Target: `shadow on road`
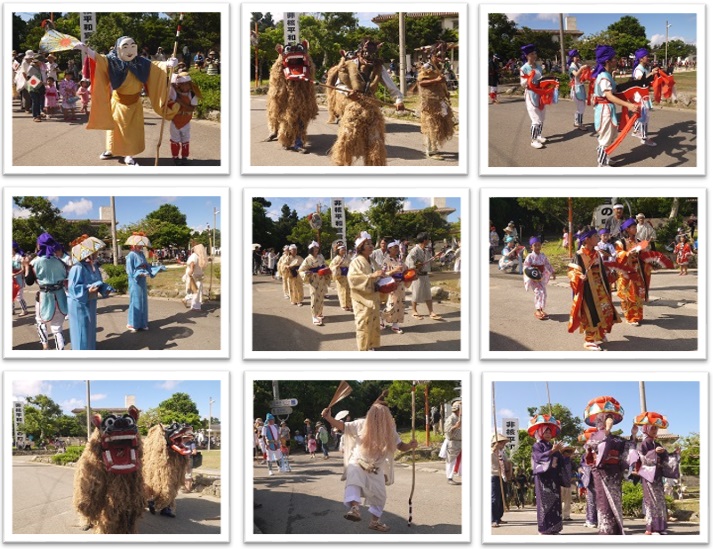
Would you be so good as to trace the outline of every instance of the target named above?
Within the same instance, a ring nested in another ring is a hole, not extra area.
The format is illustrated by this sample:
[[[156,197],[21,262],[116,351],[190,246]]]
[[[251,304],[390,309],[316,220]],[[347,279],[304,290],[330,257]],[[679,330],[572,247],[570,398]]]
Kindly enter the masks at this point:
[[[681,339],[672,339],[662,340],[658,338],[647,338],[625,335],[626,341],[609,341],[606,345],[607,351],[629,351],[632,347],[636,349],[643,349],[647,351],[694,351],[698,350],[698,342],[697,338]],[[644,320],[644,322],[655,323],[652,321],[648,321]]]
[[[139,534],[176,534],[172,523],[178,520],[183,522],[183,532],[190,531],[190,535],[199,534],[208,534],[215,535],[221,533],[220,520],[221,507],[220,502],[199,498],[182,498],[177,501],[176,519],[162,516],[158,514],[152,515],[145,511],[138,525]],[[217,525],[205,524],[206,521],[216,521]]]
[[[532,349],[526,347],[514,339],[504,335],[492,332],[490,332],[490,351],[531,351]]]
[[[696,141],[696,124],[691,121],[685,121],[661,128],[656,134],[649,136],[657,143],[657,147],[648,147],[644,145],[637,146],[629,152],[623,155],[616,157],[616,166],[624,166],[635,163],[650,158],[655,158],[662,155],[674,157],[677,160],[665,167],[675,167],[691,162],[684,157],[698,148],[694,145],[683,145],[686,138],[679,134],[692,134],[691,141]]]

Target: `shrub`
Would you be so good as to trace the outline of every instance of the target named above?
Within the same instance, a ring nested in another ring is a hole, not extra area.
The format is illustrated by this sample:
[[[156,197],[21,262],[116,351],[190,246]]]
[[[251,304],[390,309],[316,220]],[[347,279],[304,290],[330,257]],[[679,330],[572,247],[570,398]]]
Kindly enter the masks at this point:
[[[622,507],[624,515],[639,518],[643,516],[643,510],[642,506],[643,500],[643,488],[640,482],[636,484],[627,481],[622,483]]]
[[[214,263],[213,266],[213,272],[214,276],[218,279],[220,279],[221,275],[221,265],[219,264]]]
[[[190,73],[192,80],[197,84],[201,91],[202,97],[199,101],[195,111],[196,118],[205,118],[208,111],[212,110],[217,111],[221,110],[221,75],[207,75],[206,73],[197,71],[192,69]]]
[[[76,462],[80,457],[84,449],[84,446],[68,446],[65,453],[56,454],[51,457],[52,462],[59,465],[65,465],[68,463]]]
[[[109,277],[105,282],[111,286],[115,289],[117,293],[126,293],[128,289],[128,276],[125,272],[123,275],[117,276]]]
[[[111,277],[118,276],[122,274],[126,274],[126,269],[124,265],[115,265],[108,263],[110,264],[105,264],[100,267],[107,275],[107,277]]]

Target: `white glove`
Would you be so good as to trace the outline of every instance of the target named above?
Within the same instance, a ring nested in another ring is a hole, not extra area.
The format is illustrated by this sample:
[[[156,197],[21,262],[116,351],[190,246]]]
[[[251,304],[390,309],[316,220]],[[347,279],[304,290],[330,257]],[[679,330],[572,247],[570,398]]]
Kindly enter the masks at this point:
[[[80,51],[86,52],[87,48],[86,44],[80,41],[75,45],[73,49],[78,50],[82,50]]]
[[[166,67],[169,68],[175,68],[178,64],[178,59],[174,57],[170,57],[166,62]]]

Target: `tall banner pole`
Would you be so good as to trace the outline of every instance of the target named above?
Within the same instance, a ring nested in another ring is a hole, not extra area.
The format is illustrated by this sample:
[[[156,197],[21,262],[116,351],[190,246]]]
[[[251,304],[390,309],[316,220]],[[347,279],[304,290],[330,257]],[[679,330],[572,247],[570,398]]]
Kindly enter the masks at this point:
[[[160,134],[156,149],[155,166],[158,166],[159,161],[159,157],[165,123],[165,118],[167,110],[171,83],[174,70],[174,67],[171,67],[167,75],[167,84],[166,95],[164,99],[163,110],[161,119]],[[173,51],[172,58],[176,58],[178,45],[181,29],[181,25],[183,18],[183,13],[180,13],[176,33]]]

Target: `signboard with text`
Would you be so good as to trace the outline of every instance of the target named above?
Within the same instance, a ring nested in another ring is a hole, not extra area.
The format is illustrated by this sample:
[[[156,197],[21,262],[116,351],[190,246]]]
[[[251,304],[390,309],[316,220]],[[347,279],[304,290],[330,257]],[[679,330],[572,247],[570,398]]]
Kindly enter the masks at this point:
[[[346,218],[343,198],[331,198],[331,222],[333,228],[337,229],[337,233],[341,240],[346,244]]]
[[[506,446],[512,452],[518,446],[519,442],[519,418],[502,418],[502,434],[507,437],[509,441]]]
[[[270,402],[270,407],[278,407],[293,406],[297,406],[298,402],[298,400],[294,398],[288,398],[290,399],[286,399],[274,400]]]
[[[284,12],[284,37],[285,45],[299,43],[299,17],[300,13],[296,12]]]

